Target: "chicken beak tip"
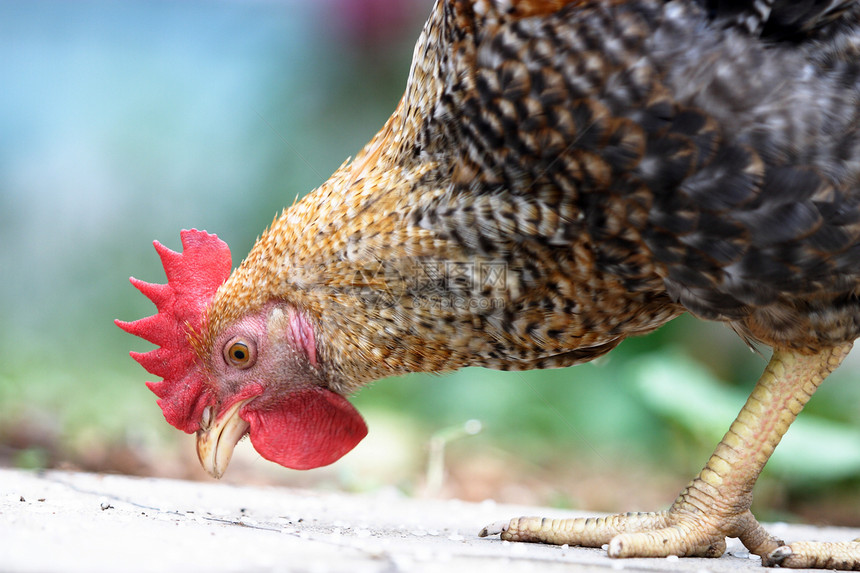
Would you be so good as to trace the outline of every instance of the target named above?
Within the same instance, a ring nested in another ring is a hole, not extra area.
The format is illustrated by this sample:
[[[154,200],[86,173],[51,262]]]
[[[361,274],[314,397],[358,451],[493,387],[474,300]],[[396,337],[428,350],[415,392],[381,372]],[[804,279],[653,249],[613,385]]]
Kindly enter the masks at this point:
[[[225,468],[219,466],[217,452],[217,436],[212,435],[211,430],[205,431],[200,430],[197,434],[197,450],[198,458],[203,468],[208,474],[217,479],[221,477]]]

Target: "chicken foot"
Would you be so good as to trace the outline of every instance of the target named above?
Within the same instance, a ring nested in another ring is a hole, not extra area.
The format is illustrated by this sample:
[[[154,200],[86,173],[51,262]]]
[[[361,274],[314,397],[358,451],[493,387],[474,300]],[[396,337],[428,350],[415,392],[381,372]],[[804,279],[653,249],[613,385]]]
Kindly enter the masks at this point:
[[[669,510],[651,513],[627,513],[598,518],[550,519],[536,517],[516,518],[501,527],[489,526],[480,532],[481,537],[499,533],[504,540],[599,547],[609,544],[609,557],[662,557],[667,555],[718,557],[726,550],[725,537],[738,537],[751,552],[762,557],[764,564],[788,567],[818,567],[860,569],[860,543],[827,544],[819,543],[798,543],[787,546],[767,533],[750,512],[753,486],[762,469],[784,434],[820,384],[842,361],[851,349],[851,342],[812,354],[804,354],[794,350],[777,349],[741,411],[701,472],[680,495]]]

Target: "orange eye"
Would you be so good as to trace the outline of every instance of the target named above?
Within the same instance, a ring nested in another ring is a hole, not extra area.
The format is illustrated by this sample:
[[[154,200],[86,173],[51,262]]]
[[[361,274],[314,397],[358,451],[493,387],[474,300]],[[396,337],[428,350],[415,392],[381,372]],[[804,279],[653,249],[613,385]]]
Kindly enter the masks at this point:
[[[227,363],[237,368],[242,369],[250,367],[255,362],[255,350],[252,343],[237,337],[228,342],[224,350],[224,355]]]

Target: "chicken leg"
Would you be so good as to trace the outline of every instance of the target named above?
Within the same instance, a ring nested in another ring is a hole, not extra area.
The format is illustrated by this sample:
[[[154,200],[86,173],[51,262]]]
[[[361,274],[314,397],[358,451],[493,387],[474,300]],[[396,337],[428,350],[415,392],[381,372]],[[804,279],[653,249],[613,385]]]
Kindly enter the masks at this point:
[[[844,359],[853,344],[848,343],[810,354],[784,349],[777,349],[741,411],[699,475],[686,487],[668,511],[649,513],[628,513],[599,518],[553,519],[531,517],[514,519],[500,528],[487,527],[480,533],[481,537],[500,532],[503,540],[600,547],[609,543],[609,557],[662,557],[667,555],[718,557],[726,550],[725,537],[738,537],[751,552],[762,557],[763,564],[787,567],[812,567],[860,570],[860,541],[845,543],[797,543],[787,546],[767,533],[750,512],[753,486],[762,469],[784,434],[820,384]]]

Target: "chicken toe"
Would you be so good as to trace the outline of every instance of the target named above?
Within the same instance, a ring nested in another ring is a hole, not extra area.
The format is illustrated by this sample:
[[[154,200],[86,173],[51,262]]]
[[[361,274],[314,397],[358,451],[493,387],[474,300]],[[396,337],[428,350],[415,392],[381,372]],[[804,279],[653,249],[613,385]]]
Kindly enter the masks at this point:
[[[852,542],[798,542],[782,546],[771,552],[762,560],[766,566],[778,566],[786,568],[811,568],[860,571],[860,537]]]
[[[725,552],[727,536],[741,536],[762,552],[770,551],[782,545],[781,541],[771,538],[755,520],[748,511],[733,519],[728,520],[732,529],[703,515],[687,514],[673,506],[673,510],[650,513],[626,513],[597,518],[551,519],[536,517],[513,518],[499,533],[504,541],[536,542],[591,547],[601,547],[608,544],[608,555],[615,558],[680,556],[719,557]],[[491,535],[492,531],[485,527],[480,536]]]

